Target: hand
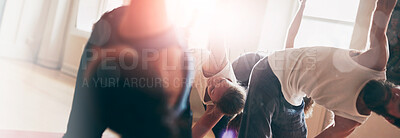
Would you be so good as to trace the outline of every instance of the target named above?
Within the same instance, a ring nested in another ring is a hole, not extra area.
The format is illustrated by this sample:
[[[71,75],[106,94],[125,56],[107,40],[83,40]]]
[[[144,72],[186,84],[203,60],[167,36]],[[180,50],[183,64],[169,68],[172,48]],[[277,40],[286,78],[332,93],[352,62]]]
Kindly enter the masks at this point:
[[[303,8],[303,10],[306,4],[306,0],[298,0],[300,7],[301,8]]]
[[[307,0],[298,0],[301,5],[305,5],[306,1]]]

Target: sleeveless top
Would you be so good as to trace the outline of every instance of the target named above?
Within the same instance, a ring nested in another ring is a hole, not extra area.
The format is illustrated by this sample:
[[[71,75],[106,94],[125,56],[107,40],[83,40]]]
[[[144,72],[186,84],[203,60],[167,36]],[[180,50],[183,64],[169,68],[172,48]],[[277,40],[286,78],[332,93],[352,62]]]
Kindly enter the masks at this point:
[[[302,98],[305,96],[311,97],[316,103],[323,106],[328,109],[333,111],[336,115],[362,123],[366,120],[368,116],[359,114],[356,107],[356,101],[361,90],[369,80],[373,80],[386,79],[385,71],[377,71],[363,66],[354,61],[349,55],[350,49],[342,49],[330,47],[305,47],[307,48],[290,49],[282,51],[278,51],[269,56],[268,60],[273,71],[280,81],[282,92],[286,100],[291,104],[297,106],[302,103]]]
[[[228,78],[233,81],[231,82],[236,82],[236,78],[232,68],[232,64],[228,63],[223,67],[222,66],[222,70],[212,76],[208,77],[205,76],[202,68],[205,63],[208,59],[211,53],[208,50],[204,49],[190,49],[189,53],[190,52],[193,56],[194,60],[194,73],[195,75],[192,87],[196,90],[199,95],[200,99],[204,105],[212,105],[214,104],[211,100],[207,101],[204,100],[205,95],[207,91],[206,90],[208,86],[207,83],[208,79],[212,77],[219,77]]]

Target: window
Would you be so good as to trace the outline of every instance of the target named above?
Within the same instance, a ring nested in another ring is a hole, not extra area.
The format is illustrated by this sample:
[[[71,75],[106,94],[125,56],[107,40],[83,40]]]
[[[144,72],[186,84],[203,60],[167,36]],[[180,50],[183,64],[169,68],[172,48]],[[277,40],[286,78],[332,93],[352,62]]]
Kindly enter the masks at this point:
[[[191,24],[190,31],[190,37],[188,38],[188,42],[191,47],[204,48],[208,43],[208,30],[210,19],[213,13],[214,5],[215,1],[211,0],[166,0],[166,4],[169,16],[174,23],[176,27],[184,28],[190,24]],[[100,18],[102,14],[113,9],[123,5],[129,2],[131,0],[78,0],[78,11],[76,20],[76,24],[74,32],[79,35],[83,34],[87,37],[90,33],[92,29],[93,24]]]
[[[78,9],[78,11],[76,23],[76,29],[81,30],[79,31],[91,32],[93,24],[100,18],[102,14],[115,8],[122,6],[126,0],[79,0]]]
[[[189,48],[205,48],[208,44],[208,35],[209,29],[216,5],[214,0],[169,0],[167,4],[167,9],[171,9],[168,11],[171,15],[176,27],[187,29],[191,33],[186,36],[190,38],[187,39]],[[175,2],[175,5],[180,5],[173,9],[176,11],[172,11],[173,7],[173,2]]]
[[[297,37],[295,43],[295,47],[320,46],[332,46],[342,48],[349,48],[355,23],[359,2],[359,0],[336,0],[332,1],[312,0],[308,0],[304,14],[302,23]]]

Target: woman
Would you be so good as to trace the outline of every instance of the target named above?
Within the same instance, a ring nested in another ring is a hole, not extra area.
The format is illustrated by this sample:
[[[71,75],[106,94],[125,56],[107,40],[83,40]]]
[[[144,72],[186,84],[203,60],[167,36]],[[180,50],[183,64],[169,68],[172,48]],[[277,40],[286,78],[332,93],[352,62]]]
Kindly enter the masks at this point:
[[[223,13],[225,4],[223,0],[217,0],[217,6],[220,10],[215,13],[214,19],[210,29],[208,50],[202,49],[190,49],[189,51],[194,57],[195,76],[193,86],[193,88],[197,91],[202,102],[206,107],[206,111],[192,128],[192,137],[197,138],[203,137],[212,129],[216,138],[222,137],[222,135],[225,130],[230,117],[242,111],[244,107],[245,99],[245,90],[237,84],[235,75],[233,72],[232,67],[227,57],[225,46],[225,30],[223,26],[225,22],[223,21],[227,15]]]

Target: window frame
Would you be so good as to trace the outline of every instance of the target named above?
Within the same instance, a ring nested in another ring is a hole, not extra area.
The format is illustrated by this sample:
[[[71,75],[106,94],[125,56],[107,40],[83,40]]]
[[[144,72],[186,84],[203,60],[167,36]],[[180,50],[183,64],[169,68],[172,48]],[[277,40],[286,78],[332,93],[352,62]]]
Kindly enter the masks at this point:
[[[72,12],[70,17],[69,28],[70,28],[69,30],[71,34],[81,37],[88,38],[90,37],[91,31],[87,31],[80,29],[77,28],[77,20],[79,12],[79,4],[80,0],[73,0]],[[107,8],[107,6],[106,4],[111,0],[98,0],[97,6],[97,10],[98,9],[96,13],[97,13],[96,18],[100,18]],[[130,0],[123,0],[123,5],[126,5],[130,3]]]
[[[345,48],[351,48],[352,46],[351,47],[353,36],[355,32],[356,27],[357,19],[360,13],[358,12],[360,7],[361,2],[358,2],[356,14],[353,22],[351,21],[336,19],[327,18],[316,16],[315,16],[304,14],[302,18],[305,20],[314,21],[324,23],[329,23],[341,25],[352,27],[352,31],[351,29],[352,34],[351,35],[352,37],[348,43],[348,47]]]

